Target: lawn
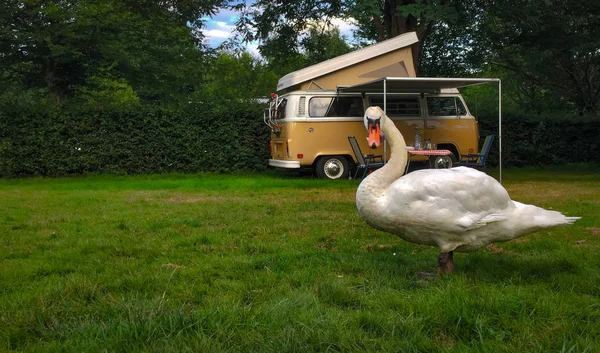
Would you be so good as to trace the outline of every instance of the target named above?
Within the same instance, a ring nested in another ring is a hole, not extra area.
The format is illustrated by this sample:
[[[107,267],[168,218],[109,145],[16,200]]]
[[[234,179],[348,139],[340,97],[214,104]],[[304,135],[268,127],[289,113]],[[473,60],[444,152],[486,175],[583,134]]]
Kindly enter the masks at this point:
[[[357,182],[284,177],[274,174],[219,175],[97,176],[50,179],[0,180],[0,351],[49,352],[321,352],[599,352],[600,344],[600,171],[572,167],[549,170],[505,170],[504,183],[513,199],[583,217],[575,225],[542,231],[468,254],[455,254],[456,274],[438,279],[418,276],[419,272],[435,272],[438,249],[407,243],[394,236],[371,229],[358,217],[353,199]]]

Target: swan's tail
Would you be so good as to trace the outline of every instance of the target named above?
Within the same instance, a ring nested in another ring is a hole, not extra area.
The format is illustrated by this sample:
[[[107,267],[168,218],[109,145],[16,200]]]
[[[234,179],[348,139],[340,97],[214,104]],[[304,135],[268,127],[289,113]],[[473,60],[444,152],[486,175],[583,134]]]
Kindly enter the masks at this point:
[[[572,224],[578,220],[582,218],[580,217],[565,217],[565,219],[566,223],[564,224]]]
[[[582,217],[568,217],[559,212],[548,210],[535,206],[521,203],[513,201],[517,209],[517,214],[524,224],[523,225],[538,229],[543,228],[547,228],[562,225],[572,224]]]

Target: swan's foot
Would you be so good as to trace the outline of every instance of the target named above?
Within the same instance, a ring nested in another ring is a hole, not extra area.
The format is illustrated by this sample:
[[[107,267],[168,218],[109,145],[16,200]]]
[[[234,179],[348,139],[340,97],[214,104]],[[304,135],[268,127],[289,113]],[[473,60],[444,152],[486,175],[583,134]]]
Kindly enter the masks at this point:
[[[446,273],[453,273],[455,272],[453,260],[453,251],[449,251],[451,252],[441,252],[438,256],[438,261],[439,265],[438,274],[442,275]]]

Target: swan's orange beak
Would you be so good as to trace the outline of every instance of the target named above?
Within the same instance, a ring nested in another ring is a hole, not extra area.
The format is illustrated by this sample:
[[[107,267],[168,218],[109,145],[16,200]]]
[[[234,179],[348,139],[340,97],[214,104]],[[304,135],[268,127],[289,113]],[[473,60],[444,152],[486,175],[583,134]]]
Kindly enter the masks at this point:
[[[376,121],[370,120],[368,126],[368,138],[367,138],[369,146],[374,149],[378,147],[381,143],[381,133],[380,124],[379,120]]]

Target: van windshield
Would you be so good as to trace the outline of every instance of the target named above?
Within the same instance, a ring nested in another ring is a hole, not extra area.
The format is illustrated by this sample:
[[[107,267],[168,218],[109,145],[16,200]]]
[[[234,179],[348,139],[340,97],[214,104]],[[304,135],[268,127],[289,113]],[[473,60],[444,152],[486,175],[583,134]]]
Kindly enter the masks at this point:
[[[363,102],[361,97],[314,97],[309,100],[309,117],[362,117],[364,114]]]
[[[466,115],[466,109],[463,104],[461,100],[454,97],[427,97],[427,103],[429,116],[449,116]]]

